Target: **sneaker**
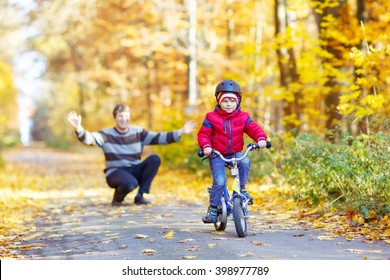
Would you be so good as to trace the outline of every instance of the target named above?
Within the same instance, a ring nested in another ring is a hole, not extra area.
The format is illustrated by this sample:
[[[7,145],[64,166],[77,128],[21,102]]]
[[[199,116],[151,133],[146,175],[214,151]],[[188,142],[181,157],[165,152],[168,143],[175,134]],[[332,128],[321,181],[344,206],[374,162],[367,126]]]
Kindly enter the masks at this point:
[[[247,198],[249,202],[247,203],[250,205],[254,204],[253,203],[253,198],[248,192],[246,189],[242,189],[240,190],[241,194],[242,194]]]
[[[151,204],[151,202],[147,200],[142,196],[137,195],[134,200],[134,203],[138,205],[146,205]]]
[[[210,205],[208,208],[207,212],[207,216],[202,217],[202,219],[204,223],[217,223],[218,219],[218,208]]]

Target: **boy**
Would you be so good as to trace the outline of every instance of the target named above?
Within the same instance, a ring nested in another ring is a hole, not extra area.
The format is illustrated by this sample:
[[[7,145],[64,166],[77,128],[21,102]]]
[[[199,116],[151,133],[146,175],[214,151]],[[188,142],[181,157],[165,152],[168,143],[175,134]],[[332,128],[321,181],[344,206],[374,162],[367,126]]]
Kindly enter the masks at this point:
[[[217,103],[214,111],[207,113],[204,121],[198,133],[198,143],[205,155],[210,155],[212,150],[215,149],[222,153],[225,158],[231,158],[235,156],[241,156],[244,143],[244,132],[257,143],[260,148],[265,148],[267,144],[266,140],[267,136],[263,129],[251,119],[248,113],[241,111],[240,105],[242,98],[241,89],[238,83],[232,80],[223,80],[217,86],[215,92]],[[212,187],[210,191],[210,204],[207,211],[207,216],[202,219],[206,223],[216,223],[218,218],[218,207],[221,203],[221,198],[226,181],[226,174],[224,162],[218,157],[212,158],[211,156],[209,159],[213,180]],[[247,158],[239,163],[240,185],[241,193],[245,195],[252,204],[253,199],[248,192],[245,187],[247,183],[250,169],[250,160]]]

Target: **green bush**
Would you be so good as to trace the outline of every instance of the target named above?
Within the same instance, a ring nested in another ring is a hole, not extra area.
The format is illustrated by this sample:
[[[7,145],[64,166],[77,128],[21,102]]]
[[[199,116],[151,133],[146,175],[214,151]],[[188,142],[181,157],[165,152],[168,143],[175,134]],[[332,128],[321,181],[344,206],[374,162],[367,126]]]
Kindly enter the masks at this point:
[[[355,138],[348,136],[342,142],[334,144],[325,141],[318,136],[307,134],[301,134],[291,143],[285,158],[281,164],[281,174],[286,178],[287,182],[297,190],[295,194],[296,199],[315,205],[321,202],[326,202],[341,207],[362,211],[367,216],[366,209],[379,213],[388,212],[390,204],[389,198],[390,192],[390,151],[388,146],[390,135],[379,132],[370,136],[362,135]]]

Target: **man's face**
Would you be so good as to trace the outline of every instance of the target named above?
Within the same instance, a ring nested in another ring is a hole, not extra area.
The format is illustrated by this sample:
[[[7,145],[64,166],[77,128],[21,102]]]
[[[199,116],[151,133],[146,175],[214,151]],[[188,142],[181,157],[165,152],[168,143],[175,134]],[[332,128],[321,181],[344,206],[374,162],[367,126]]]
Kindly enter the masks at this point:
[[[120,131],[122,132],[126,132],[127,131],[130,120],[130,112],[128,111],[124,111],[122,112],[118,112],[115,117],[116,124],[116,128]]]

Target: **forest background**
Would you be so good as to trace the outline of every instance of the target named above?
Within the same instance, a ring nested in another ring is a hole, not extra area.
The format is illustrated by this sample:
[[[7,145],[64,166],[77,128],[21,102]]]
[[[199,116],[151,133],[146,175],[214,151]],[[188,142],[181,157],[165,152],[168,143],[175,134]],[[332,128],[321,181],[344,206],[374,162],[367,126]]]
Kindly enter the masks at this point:
[[[260,185],[268,185],[278,194],[292,199],[301,205],[319,211],[340,209],[354,222],[362,225],[371,221],[382,221],[385,239],[390,236],[390,190],[389,132],[390,100],[390,2],[386,0],[325,0],[321,1],[299,0],[163,0],[72,0],[30,1],[4,0],[0,3],[0,135],[1,149],[21,144],[20,134],[27,121],[33,121],[27,128],[33,141],[64,149],[74,149],[76,140],[66,120],[67,113],[74,109],[82,115],[84,126],[92,131],[112,125],[112,107],[121,102],[131,105],[133,123],[155,131],[178,129],[189,119],[202,123],[205,114],[215,107],[214,88],[221,79],[234,79],[240,83],[243,93],[242,108],[250,113],[253,119],[265,128],[274,147],[253,157],[252,177]],[[196,136],[192,135],[177,144],[152,149],[160,154],[168,168],[185,170],[203,178],[209,178],[208,166],[197,158]],[[29,71],[34,78],[28,82],[20,82],[22,74]],[[31,101],[27,107],[20,104],[26,96]],[[6,175],[0,187],[7,188]],[[32,57],[35,67],[28,63],[28,57]],[[20,114],[28,117],[19,122]]]

